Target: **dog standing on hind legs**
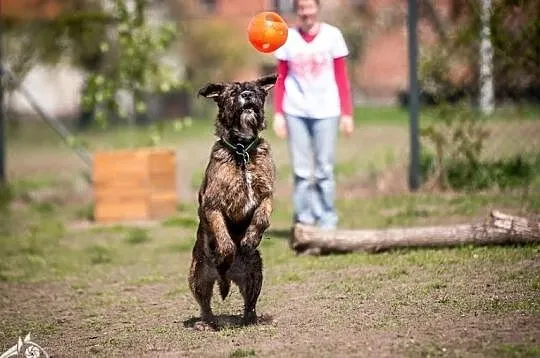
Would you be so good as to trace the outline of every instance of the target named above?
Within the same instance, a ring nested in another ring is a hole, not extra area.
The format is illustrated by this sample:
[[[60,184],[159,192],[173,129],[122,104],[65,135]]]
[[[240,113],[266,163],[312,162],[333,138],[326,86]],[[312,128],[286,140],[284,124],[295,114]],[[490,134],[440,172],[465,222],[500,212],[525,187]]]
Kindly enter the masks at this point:
[[[222,300],[227,297],[232,281],[238,286],[244,301],[243,324],[251,324],[257,321],[256,306],[263,282],[262,261],[258,248],[264,232],[268,227],[272,211],[273,189],[275,177],[275,168],[268,142],[259,137],[259,133],[266,128],[264,105],[269,90],[274,86],[277,79],[277,75],[268,75],[252,81],[225,83],[210,83],[199,90],[198,94],[214,100],[219,108],[215,124],[216,134],[219,139],[212,147],[209,161],[198,195],[199,211],[199,223],[188,280],[191,291],[200,307],[201,321],[196,324],[197,329],[216,329],[217,325],[211,307],[211,301],[214,285],[217,280]]]

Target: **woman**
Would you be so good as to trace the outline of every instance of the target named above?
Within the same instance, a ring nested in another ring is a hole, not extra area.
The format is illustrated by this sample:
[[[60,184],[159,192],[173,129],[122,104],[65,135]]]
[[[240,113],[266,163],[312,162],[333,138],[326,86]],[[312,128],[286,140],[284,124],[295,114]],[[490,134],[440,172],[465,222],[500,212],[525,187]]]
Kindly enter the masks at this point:
[[[320,0],[297,0],[293,2],[299,25],[290,28],[287,42],[275,52],[278,63],[279,79],[274,90],[274,106],[275,114],[273,124],[274,131],[281,138],[288,138],[289,148],[294,175],[294,187],[293,200],[295,216],[294,222],[310,225],[316,225],[325,229],[332,229],[336,227],[338,220],[335,208],[334,160],[338,126],[345,135],[351,135],[354,129],[353,114],[346,62],[348,49],[342,34],[338,28],[318,20]]]

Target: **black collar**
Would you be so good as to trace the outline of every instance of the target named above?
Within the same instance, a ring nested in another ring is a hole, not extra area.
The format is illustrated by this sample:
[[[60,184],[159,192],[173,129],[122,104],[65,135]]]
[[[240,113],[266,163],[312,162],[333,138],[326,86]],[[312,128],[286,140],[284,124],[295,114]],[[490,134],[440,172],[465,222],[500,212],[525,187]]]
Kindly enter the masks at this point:
[[[224,138],[220,138],[221,143],[230,150],[236,155],[237,163],[241,164],[245,167],[249,160],[249,151],[254,148],[261,138],[256,137],[253,141],[246,146],[240,143],[238,143],[235,145],[232,144]]]

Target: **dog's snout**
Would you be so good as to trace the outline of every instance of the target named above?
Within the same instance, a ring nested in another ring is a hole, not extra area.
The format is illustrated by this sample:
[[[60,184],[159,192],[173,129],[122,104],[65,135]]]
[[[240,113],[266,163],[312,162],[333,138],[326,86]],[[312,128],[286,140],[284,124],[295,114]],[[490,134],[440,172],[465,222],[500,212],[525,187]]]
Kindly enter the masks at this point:
[[[240,94],[241,97],[245,99],[249,99],[253,96],[253,92],[249,91],[245,90],[247,91],[242,91]]]

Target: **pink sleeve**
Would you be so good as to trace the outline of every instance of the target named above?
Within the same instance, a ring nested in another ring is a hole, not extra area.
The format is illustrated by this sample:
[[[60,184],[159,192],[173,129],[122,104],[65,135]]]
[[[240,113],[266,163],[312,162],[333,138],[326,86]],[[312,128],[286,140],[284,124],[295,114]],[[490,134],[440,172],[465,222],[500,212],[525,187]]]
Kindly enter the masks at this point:
[[[353,112],[351,95],[350,90],[350,85],[347,70],[347,66],[345,57],[334,58],[334,71],[340,99],[341,111],[342,115],[352,115]]]
[[[288,61],[284,60],[279,60],[277,70],[278,74],[278,78],[274,90],[274,112],[281,114],[283,113],[283,100],[285,88],[284,81],[288,73]]]

